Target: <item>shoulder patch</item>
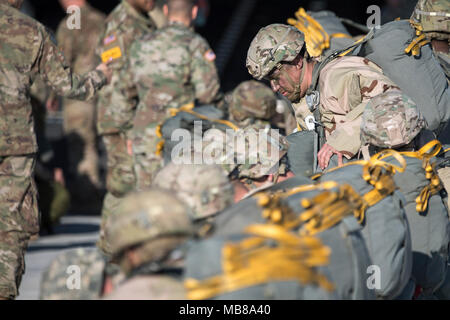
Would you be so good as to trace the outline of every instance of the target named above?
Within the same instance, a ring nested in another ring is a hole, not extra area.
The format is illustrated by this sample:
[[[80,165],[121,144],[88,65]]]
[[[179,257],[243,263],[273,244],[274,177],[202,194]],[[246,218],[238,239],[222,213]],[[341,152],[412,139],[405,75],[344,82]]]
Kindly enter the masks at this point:
[[[211,50],[209,50],[205,52],[204,57],[207,60],[211,62],[215,61],[216,60],[216,56],[214,52]]]
[[[122,52],[120,48],[118,46],[106,51],[105,51],[101,54],[101,58],[104,63],[105,63],[111,60],[115,60],[120,58],[121,56],[122,58]]]
[[[111,43],[112,43],[117,40],[116,34],[112,34],[107,37],[103,39],[105,40],[103,42],[105,46]]]

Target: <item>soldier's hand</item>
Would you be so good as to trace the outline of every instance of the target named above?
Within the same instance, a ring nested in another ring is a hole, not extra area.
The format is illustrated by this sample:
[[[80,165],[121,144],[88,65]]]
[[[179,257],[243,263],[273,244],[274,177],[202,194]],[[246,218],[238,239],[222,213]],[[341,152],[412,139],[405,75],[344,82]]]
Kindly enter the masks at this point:
[[[59,109],[59,101],[57,97],[50,97],[46,102],[46,108],[48,112],[53,113],[58,111]]]
[[[334,153],[338,155],[338,164],[340,167],[343,163],[343,153],[339,152],[329,145],[328,144],[324,144],[318,154],[318,163],[319,167],[323,170],[327,168],[330,160]]]
[[[109,62],[107,63],[101,63],[101,64],[97,66],[96,70],[101,70],[107,79],[107,84],[110,84],[112,77],[112,73],[113,73],[112,69],[108,67]]]
[[[133,145],[132,140],[127,140],[127,151],[130,156],[134,155],[133,154],[133,150],[132,147]]]

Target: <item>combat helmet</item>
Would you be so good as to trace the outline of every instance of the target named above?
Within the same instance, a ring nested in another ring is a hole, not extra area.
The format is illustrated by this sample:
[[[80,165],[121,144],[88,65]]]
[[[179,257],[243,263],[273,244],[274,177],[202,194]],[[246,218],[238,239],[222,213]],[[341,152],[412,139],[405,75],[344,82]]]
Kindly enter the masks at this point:
[[[276,112],[277,99],[273,91],[263,83],[252,80],[243,82],[233,90],[229,105],[229,111],[235,120],[242,121],[249,117],[253,117],[259,119],[269,120]]]
[[[98,249],[78,248],[77,249],[65,251],[57,256],[51,263],[44,273],[41,281],[40,292],[40,300],[87,300],[98,299],[102,293],[105,265],[105,258]],[[80,281],[77,283],[70,283],[68,275],[72,272],[70,268],[79,268]],[[73,288],[69,287],[72,284]]]
[[[261,29],[252,41],[248,51],[246,65],[249,72],[255,79],[260,80],[267,76],[280,62],[292,62],[298,55],[304,46],[305,42],[304,34],[294,27],[282,24],[272,24]]]
[[[107,232],[111,246],[113,260],[119,258],[126,249],[143,245],[157,238],[174,236],[183,237],[190,237],[193,233],[193,227],[189,215],[189,209],[175,196],[171,192],[157,189],[151,189],[144,192],[132,194],[126,197],[123,201],[117,213],[111,216],[111,220]],[[171,251],[174,247],[157,248],[166,252]],[[171,242],[174,246],[179,244]]]
[[[391,91],[379,95],[371,99],[368,103],[362,116],[361,131],[361,140],[363,145],[368,144],[383,148],[397,148],[409,144],[420,132],[425,126],[425,121],[420,113],[416,104],[407,96],[399,91]]]
[[[231,183],[220,166],[216,165],[198,164],[176,164],[171,162],[160,171],[156,176],[154,184],[156,187],[169,190],[174,193],[186,204],[190,207],[193,220],[205,218],[223,210],[232,204],[234,199],[234,190]]]
[[[450,40],[450,1],[446,0],[419,0],[414,10],[411,19],[419,23],[428,38],[440,40]]]

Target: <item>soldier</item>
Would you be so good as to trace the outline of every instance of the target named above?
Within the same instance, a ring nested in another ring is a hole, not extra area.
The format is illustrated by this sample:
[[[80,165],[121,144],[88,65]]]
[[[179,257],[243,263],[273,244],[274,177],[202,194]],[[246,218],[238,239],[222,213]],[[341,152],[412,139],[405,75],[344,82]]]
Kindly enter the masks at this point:
[[[441,187],[436,173],[430,163],[430,158],[427,154],[430,150],[421,149],[421,145],[427,141],[423,141],[425,121],[414,102],[409,98],[400,92],[391,91],[374,98],[369,102],[362,116],[361,131],[361,139],[363,144],[369,146],[369,152],[370,156],[385,149],[393,149],[402,152],[406,165],[405,171],[396,173],[394,177],[395,182],[405,197],[404,206],[411,232],[413,259],[412,277],[414,278],[416,285],[421,291],[421,297],[426,298],[435,295],[445,299],[449,298],[448,294],[450,287],[450,277],[447,273],[450,235],[450,224],[447,210],[444,205],[439,192]],[[389,158],[383,161],[398,162]],[[428,148],[425,144],[424,148]]]
[[[270,121],[275,115],[276,113],[277,100],[275,94],[264,84],[253,80],[243,82],[239,85],[231,92],[225,98],[228,102],[229,119],[242,128],[247,127],[251,125],[255,130],[260,129],[271,128]]]
[[[24,254],[29,238],[38,233],[39,225],[36,188],[33,179],[34,166],[37,147],[32,115],[32,110],[29,99],[30,87],[36,77],[40,76],[48,85],[60,95],[81,99],[91,99],[110,78],[111,73],[106,64],[100,64],[97,68],[81,77],[72,73],[64,58],[44,26],[17,10],[22,4],[22,0],[0,0],[0,40],[2,44],[0,51],[0,70],[3,75],[0,79],[0,130],[2,134],[0,145],[0,183],[2,190],[0,197],[0,298],[11,299],[16,298],[24,269]]]
[[[64,98],[63,105],[64,129],[68,145],[67,150],[69,185],[74,203],[92,203],[98,202],[98,191],[100,187],[98,168],[98,156],[96,143],[95,120],[95,107],[96,101],[84,102]],[[101,33],[106,15],[91,7],[86,0],[59,0],[65,12],[71,6],[76,6],[80,8],[80,29],[69,28],[69,16],[62,20],[58,27],[56,37],[60,49],[75,72],[81,74],[92,69],[96,65],[95,48]],[[48,106],[53,108],[57,97],[53,96],[48,100]]]
[[[122,0],[121,4],[116,7],[107,18],[104,31],[97,49],[97,53],[103,60],[113,58],[111,66],[113,70],[113,76],[111,85],[101,91],[99,97],[97,105],[97,130],[102,139],[106,149],[107,157],[107,176],[106,183],[107,193],[104,199],[102,213],[102,222],[98,246],[108,254],[107,244],[103,243],[104,218],[116,209],[122,198],[135,187],[135,180],[132,157],[127,148],[127,141],[132,124],[135,105],[131,105],[127,108],[119,108],[111,99],[112,92],[119,81],[123,82],[127,78],[121,78],[119,74],[124,67],[131,43],[137,38],[155,30],[155,24],[148,16],[148,12],[154,8],[154,0]]]
[[[136,189],[142,190],[150,186],[153,179],[154,174],[161,165],[162,158],[156,154],[157,150],[158,139],[156,130],[157,126],[170,116],[169,109],[185,108],[197,101],[202,104],[207,104],[213,102],[220,97],[219,92],[220,85],[214,61],[216,56],[205,40],[191,29],[192,23],[196,16],[198,9],[193,0],[169,0],[164,7],[164,11],[170,21],[168,26],[144,37],[135,42],[130,49],[129,62],[129,68],[121,73],[121,77],[127,79],[120,84],[121,88],[114,91],[119,94],[113,98],[113,105],[132,105],[132,91],[137,92],[138,103],[132,130],[134,165],[137,180]],[[124,87],[131,82],[133,86]]]
[[[292,102],[297,102],[302,98],[306,96],[309,108],[317,113],[314,121],[325,130],[325,140],[317,155],[319,168],[325,169],[328,165],[331,157],[336,154],[340,165],[344,156],[349,160],[358,153],[361,145],[359,138],[361,115],[367,102],[373,97],[380,93],[399,88],[385,76],[379,67],[367,59],[359,57],[337,57],[333,55],[319,63],[316,59],[310,58],[306,50],[303,33],[292,27],[280,24],[274,24],[261,29],[252,42],[250,46],[247,58],[247,68],[253,77],[260,80],[264,78],[270,81],[273,90],[280,93]]]
[[[447,75],[448,80],[450,77],[450,48],[449,44],[450,38],[450,3],[446,0],[419,0],[412,14],[411,18],[416,29],[419,29],[419,33],[423,33],[427,39],[431,41],[431,45],[435,53]]]
[[[45,271],[41,280],[40,295],[40,300],[92,300],[100,298],[104,290],[105,284],[105,276],[104,274],[106,265],[104,257],[98,249],[89,249],[79,248],[73,250],[65,251],[56,257]],[[71,282],[69,278],[74,265],[79,269],[80,280]],[[69,282],[73,287],[68,286]]]
[[[257,130],[250,126],[249,127],[235,131],[228,130],[225,132],[215,129],[206,132],[203,138],[201,150],[197,150],[194,142],[192,158],[194,162],[200,160],[208,164],[214,163],[220,165],[233,183],[236,189],[236,201],[249,196],[254,193],[259,191],[293,176],[293,173],[289,170],[289,166],[287,156],[288,143],[283,135],[281,135],[277,129],[271,129],[267,130],[261,129]],[[178,159],[174,161],[184,161],[184,159]]]
[[[170,163],[159,171],[155,177],[154,186],[158,188],[169,190],[175,194],[191,209],[192,219],[198,231],[197,234],[201,235],[203,230],[209,226],[213,221],[215,216],[220,212],[233,204],[234,200],[234,189],[232,184],[220,166],[216,165],[196,164],[179,164]]]
[[[121,203],[121,210],[111,216],[111,222],[108,226],[107,234],[111,241],[112,256],[114,261],[120,265],[122,271],[126,276],[125,282],[104,299],[113,300],[144,299],[152,300],[169,299],[185,299],[185,291],[181,280],[183,256],[181,249],[177,249],[188,239],[192,236],[194,231],[189,215],[189,210],[183,203],[170,192],[157,189],[150,189],[149,191],[130,195]]]

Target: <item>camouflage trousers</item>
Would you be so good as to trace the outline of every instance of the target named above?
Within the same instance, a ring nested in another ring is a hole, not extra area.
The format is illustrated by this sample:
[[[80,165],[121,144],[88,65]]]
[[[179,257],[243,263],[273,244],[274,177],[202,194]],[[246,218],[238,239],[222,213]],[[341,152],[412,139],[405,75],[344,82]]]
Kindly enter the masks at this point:
[[[133,141],[134,170],[136,175],[136,191],[142,191],[150,187],[157,172],[163,165],[163,158],[156,153],[158,144],[161,140],[156,134],[155,128],[149,128],[144,134],[140,135],[135,134]]]
[[[106,254],[109,254],[109,245],[105,237],[105,231],[109,217],[118,210],[118,206],[124,196],[134,190],[136,182],[133,165],[133,157],[128,154],[127,147],[127,139],[125,133],[120,133],[116,134],[111,134],[102,136],[107,154],[107,166],[108,168],[106,186],[107,184],[107,192],[103,201],[102,216],[100,231],[100,238],[97,244],[100,249]]]
[[[134,189],[135,185],[135,174],[133,168],[133,157],[127,153],[127,139],[126,134],[122,133],[114,134],[105,135],[102,137],[106,149],[107,157],[107,174],[106,183],[107,191],[111,193],[116,197],[122,197]]]
[[[109,243],[107,234],[108,228],[108,224],[112,216],[118,212],[119,206],[123,199],[123,197],[115,197],[112,193],[108,192],[104,199],[101,217],[100,233],[98,243],[97,241],[97,246],[105,255],[110,256],[111,254],[110,243]]]
[[[73,177],[73,188],[74,193],[81,196],[80,199],[83,199],[83,195],[92,194],[89,190],[96,190],[100,188],[100,181],[98,167],[98,155],[96,141],[95,116],[95,104],[86,102],[70,100],[65,99],[64,102],[64,127],[65,133],[69,147],[68,150],[68,163],[70,176]]]
[[[35,155],[18,156],[0,157],[0,268],[0,297],[13,299],[18,295],[18,291],[25,268],[24,256],[30,237],[37,235],[39,231],[39,212],[37,200],[37,190],[33,178],[33,173],[35,165]]]

